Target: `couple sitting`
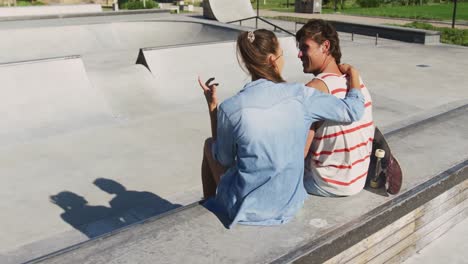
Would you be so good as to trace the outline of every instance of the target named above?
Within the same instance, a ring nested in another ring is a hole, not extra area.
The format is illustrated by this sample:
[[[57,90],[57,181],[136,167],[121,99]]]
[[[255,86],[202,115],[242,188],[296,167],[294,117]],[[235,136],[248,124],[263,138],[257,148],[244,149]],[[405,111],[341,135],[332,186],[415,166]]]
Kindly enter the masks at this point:
[[[241,33],[237,40],[237,53],[253,79],[239,93],[218,105],[216,90],[218,84],[212,84],[213,78],[204,83],[198,79],[208,104],[213,137],[205,141],[202,169],[203,189],[207,207],[226,216],[231,224],[272,225],[288,222],[302,206],[308,194],[330,197],[349,196],[357,193],[364,188],[372,147],[374,129],[370,94],[361,82],[358,71],[349,65],[340,65],[341,54],[337,32],[330,24],[322,20],[311,20],[297,33],[296,38],[304,72],[316,75],[307,85],[296,83],[287,83],[281,76],[284,63],[283,52],[274,33],[263,29]]]

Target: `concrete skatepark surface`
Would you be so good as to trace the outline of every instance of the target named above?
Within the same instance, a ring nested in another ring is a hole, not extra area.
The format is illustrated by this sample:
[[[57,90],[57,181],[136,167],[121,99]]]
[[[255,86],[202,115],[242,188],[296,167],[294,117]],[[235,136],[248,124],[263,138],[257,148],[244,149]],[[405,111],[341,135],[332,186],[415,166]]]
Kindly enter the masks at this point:
[[[179,206],[197,201],[201,196],[199,170],[203,140],[210,134],[209,122],[203,97],[196,83],[197,74],[207,78],[214,74],[221,84],[220,89],[222,99],[234,94],[249,78],[239,70],[233,44],[240,27],[181,17],[144,15],[140,16],[91,19],[79,18],[74,19],[8,22],[0,23],[0,31],[11,37],[0,43],[0,47],[10,52],[1,54],[2,95],[8,98],[0,108],[8,114],[9,123],[3,127],[0,145],[0,192],[3,196],[0,205],[4,215],[0,221],[0,232],[4,235],[0,245],[0,263],[17,263],[48,253]],[[376,47],[372,38],[363,37],[351,42],[349,35],[340,34],[345,62],[353,63],[359,69],[373,96],[376,124],[390,128],[413,117],[466,104],[467,97],[465,76],[468,66],[468,53],[466,48],[443,45],[424,46],[383,40]],[[302,74],[293,38],[281,36],[287,67],[285,74],[286,80],[303,82],[312,77]],[[467,158],[460,143],[461,156],[437,161],[441,168]],[[150,69],[135,63],[141,48]],[[40,59],[71,55],[80,57],[36,61]],[[433,137],[441,141],[445,140],[435,131]],[[445,152],[453,151],[453,146],[448,143]],[[461,131],[454,131],[466,135],[466,127]],[[416,151],[410,148],[395,151]],[[141,200],[153,202],[141,205]],[[428,135],[426,143],[432,140]]]
[[[466,253],[462,253],[468,248],[468,240],[466,239],[468,236],[468,219],[465,219],[435,241],[404,262],[404,264],[415,264],[419,263],[436,264],[441,263],[464,264],[468,263],[468,259],[466,259]]]

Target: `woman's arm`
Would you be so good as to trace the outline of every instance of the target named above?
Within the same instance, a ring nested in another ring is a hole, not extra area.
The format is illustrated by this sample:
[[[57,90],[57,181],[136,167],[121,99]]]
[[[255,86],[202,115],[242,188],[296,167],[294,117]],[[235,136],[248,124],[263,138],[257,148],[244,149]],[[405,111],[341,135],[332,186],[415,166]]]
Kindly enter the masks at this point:
[[[206,101],[207,101],[210,118],[212,135],[213,140],[216,140],[217,134],[217,117],[218,101],[216,92],[217,86],[220,84],[216,83],[210,84],[216,78],[212,78],[208,79],[204,84],[202,81],[200,77],[198,77],[198,81],[201,88],[203,89]]]
[[[211,123],[212,138],[211,151],[215,160],[218,164],[215,166],[221,166],[228,167],[232,166],[235,160],[235,149],[232,132],[232,126],[229,119],[223,111],[222,105],[218,112],[218,101],[216,91],[218,83],[211,83],[215,78],[211,78],[206,82],[204,84],[199,76],[198,81],[200,86],[203,90],[208,106]]]
[[[350,84],[351,88],[344,99],[340,99],[332,95],[329,95],[317,92],[312,89],[307,89],[304,104],[307,114],[312,120],[312,122],[319,120],[328,120],[338,122],[348,123],[360,120],[364,112],[364,97],[360,91],[359,73],[356,69],[350,66],[345,66],[345,71],[350,77]]]

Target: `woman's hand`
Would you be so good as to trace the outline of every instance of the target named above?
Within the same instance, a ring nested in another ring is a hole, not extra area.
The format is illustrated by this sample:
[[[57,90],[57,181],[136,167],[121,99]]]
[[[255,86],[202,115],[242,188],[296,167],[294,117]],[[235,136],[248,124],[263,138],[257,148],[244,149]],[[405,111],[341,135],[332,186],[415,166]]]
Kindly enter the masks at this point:
[[[356,88],[360,89],[361,85],[360,80],[360,76],[358,70],[352,66],[348,64],[339,64],[339,69],[342,73],[347,75],[349,78],[349,88]]]
[[[203,90],[209,109],[210,112],[216,110],[218,105],[218,101],[216,91],[217,87],[220,83],[210,83],[216,79],[214,78],[209,78],[204,84],[202,81],[199,75],[198,80],[200,86]]]
[[[353,75],[359,75],[359,73],[356,68],[348,64],[339,64],[338,66],[341,72],[344,74],[352,76]]]

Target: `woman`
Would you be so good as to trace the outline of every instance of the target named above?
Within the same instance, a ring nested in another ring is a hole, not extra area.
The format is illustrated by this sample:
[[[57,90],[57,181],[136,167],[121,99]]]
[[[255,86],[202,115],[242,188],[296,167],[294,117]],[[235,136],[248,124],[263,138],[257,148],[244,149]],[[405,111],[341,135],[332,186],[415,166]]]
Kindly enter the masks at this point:
[[[307,195],[303,183],[304,160],[303,155],[308,130],[311,124],[317,121],[326,119],[341,122],[351,122],[359,120],[364,110],[363,96],[358,89],[351,89],[346,98],[342,99],[308,88],[302,84],[287,84],[281,76],[284,63],[282,50],[276,37],[273,32],[263,29],[252,32],[244,32],[239,35],[237,42],[238,55],[253,79],[236,95],[226,100],[219,107],[216,95],[217,84],[210,84],[213,79],[208,80],[205,84],[199,79],[199,83],[203,90],[208,104],[212,126],[212,138],[205,141],[202,169],[202,178],[205,198],[209,198],[205,206],[229,218],[230,226],[236,223],[255,225],[271,225],[284,223],[290,220],[302,205]],[[351,75],[351,87],[359,87],[359,75]]]

